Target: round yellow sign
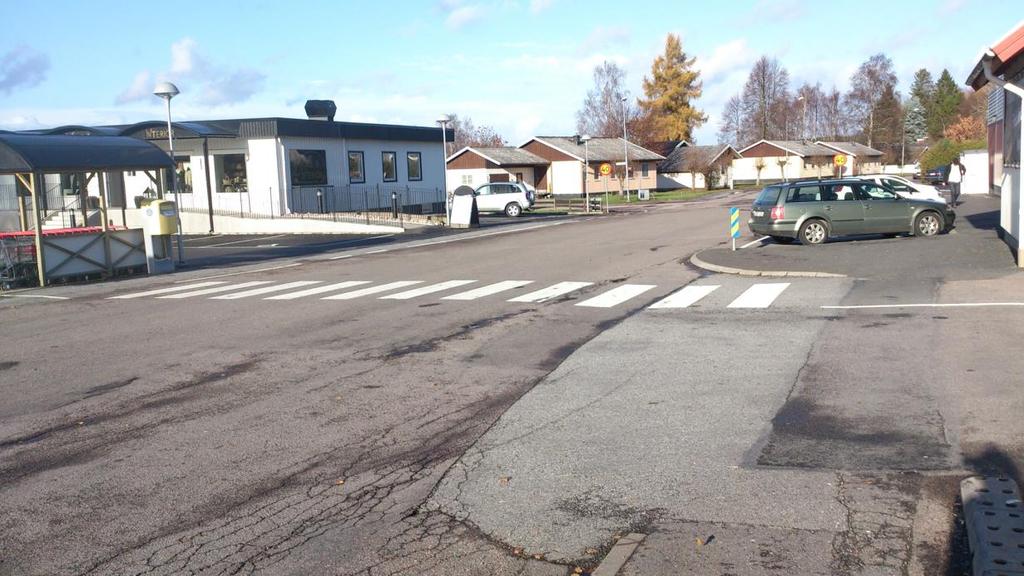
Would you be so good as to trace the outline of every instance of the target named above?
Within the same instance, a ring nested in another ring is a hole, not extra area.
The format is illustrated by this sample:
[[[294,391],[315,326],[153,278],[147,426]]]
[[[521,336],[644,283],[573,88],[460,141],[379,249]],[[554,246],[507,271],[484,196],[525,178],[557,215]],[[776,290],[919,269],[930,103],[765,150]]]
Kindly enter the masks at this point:
[[[841,167],[845,165],[848,158],[844,155],[836,155],[834,158],[834,164]]]
[[[599,174],[602,176],[607,176],[611,174],[613,169],[611,163],[602,163],[599,167]]]

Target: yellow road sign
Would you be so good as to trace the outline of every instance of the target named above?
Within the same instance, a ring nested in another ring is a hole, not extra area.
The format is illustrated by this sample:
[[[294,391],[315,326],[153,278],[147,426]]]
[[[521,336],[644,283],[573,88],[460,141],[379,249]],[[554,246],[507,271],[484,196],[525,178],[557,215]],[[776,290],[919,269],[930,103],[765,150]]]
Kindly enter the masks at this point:
[[[834,164],[841,167],[845,165],[847,161],[847,157],[844,155],[836,155],[834,158]]]
[[[599,174],[602,176],[607,176],[611,174],[613,169],[612,165],[609,163],[602,163],[599,167]]]

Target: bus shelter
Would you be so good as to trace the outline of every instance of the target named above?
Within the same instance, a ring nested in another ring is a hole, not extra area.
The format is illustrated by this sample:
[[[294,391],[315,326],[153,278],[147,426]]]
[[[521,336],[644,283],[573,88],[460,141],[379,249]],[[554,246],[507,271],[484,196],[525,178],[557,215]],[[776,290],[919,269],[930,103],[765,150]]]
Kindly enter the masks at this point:
[[[100,274],[111,275],[121,268],[134,266],[140,260],[145,265],[145,253],[141,230],[112,230],[109,224],[106,187],[104,174],[108,172],[139,171],[145,172],[172,169],[174,165],[168,154],[150,142],[126,136],[100,136],[37,134],[0,132],[0,174],[13,175],[24,188],[31,201],[31,214],[20,197],[18,201],[23,230],[31,229],[38,286],[46,286],[51,279],[73,275]],[[77,173],[85,175],[84,182],[96,177],[99,187],[100,226],[70,231],[43,231],[40,198],[43,194],[44,174]]]

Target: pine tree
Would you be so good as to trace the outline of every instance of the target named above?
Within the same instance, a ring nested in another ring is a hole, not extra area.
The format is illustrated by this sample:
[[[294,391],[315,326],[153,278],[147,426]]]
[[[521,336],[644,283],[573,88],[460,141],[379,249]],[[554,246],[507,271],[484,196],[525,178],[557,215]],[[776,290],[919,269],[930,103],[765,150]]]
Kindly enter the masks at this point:
[[[900,103],[899,97],[893,86],[887,86],[876,103],[874,115],[874,132],[871,137],[874,148],[883,151],[885,163],[892,163],[898,160],[902,135],[902,118],[903,114]]]
[[[911,97],[906,103],[904,108],[905,112],[904,121],[906,138],[910,142],[915,142],[923,138],[927,135],[927,120],[925,108],[921,101],[916,97]]]
[[[956,120],[960,104],[963,99],[963,94],[948,71],[944,69],[937,83],[929,112],[928,123],[929,135],[938,138],[942,137],[946,128]]]
[[[638,103],[649,117],[654,127],[654,133],[660,140],[675,140],[680,139],[692,141],[693,131],[704,124],[708,117],[692,105],[702,94],[702,83],[699,78],[700,72],[694,69],[695,57],[688,57],[683,51],[679,37],[670,33],[666,39],[664,53],[656,58],[652,64],[650,78],[645,77],[643,83],[645,98]]]

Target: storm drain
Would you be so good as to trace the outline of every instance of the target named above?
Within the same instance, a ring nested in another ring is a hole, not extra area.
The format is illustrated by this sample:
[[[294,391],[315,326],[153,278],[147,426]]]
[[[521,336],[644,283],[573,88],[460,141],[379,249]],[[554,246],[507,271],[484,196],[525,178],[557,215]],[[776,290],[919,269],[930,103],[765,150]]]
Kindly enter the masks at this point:
[[[1024,576],[1024,509],[1019,488],[1011,478],[994,476],[977,476],[964,479],[961,483],[961,494],[970,548],[973,555],[973,576]]]

